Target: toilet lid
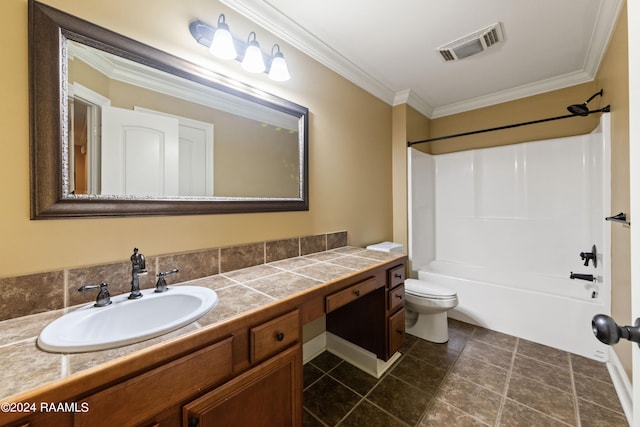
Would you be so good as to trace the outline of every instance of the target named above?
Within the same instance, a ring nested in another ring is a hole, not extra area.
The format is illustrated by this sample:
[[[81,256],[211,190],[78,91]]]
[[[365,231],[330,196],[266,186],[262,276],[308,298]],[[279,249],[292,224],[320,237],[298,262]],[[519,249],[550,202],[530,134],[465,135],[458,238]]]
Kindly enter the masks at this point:
[[[405,292],[417,296],[438,299],[452,298],[456,296],[456,292],[450,289],[421,280],[411,279],[406,279],[404,283],[405,288]]]

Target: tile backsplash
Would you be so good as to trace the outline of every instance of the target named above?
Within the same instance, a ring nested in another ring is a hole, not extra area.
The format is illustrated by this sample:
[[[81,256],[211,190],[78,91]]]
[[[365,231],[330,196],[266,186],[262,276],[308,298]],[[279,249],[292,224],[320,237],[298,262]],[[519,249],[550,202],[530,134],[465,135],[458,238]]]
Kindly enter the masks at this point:
[[[308,236],[217,248],[146,257],[147,275],[140,276],[140,287],[143,289],[155,287],[156,273],[178,268],[180,272],[167,278],[168,283],[177,283],[262,264],[347,246],[347,231],[341,231]],[[96,293],[80,293],[76,290],[83,285],[109,283],[109,290],[112,295],[122,294],[130,291],[131,275],[131,262],[127,259],[122,262],[105,264],[20,276],[0,278],[0,321],[67,307],[95,300]]]

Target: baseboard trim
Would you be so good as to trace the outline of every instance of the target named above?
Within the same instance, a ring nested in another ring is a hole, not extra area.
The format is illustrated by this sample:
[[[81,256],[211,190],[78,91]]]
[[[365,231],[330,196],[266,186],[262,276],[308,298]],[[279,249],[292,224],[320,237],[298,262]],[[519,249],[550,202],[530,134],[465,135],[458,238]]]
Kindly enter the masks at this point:
[[[364,349],[327,331],[326,335],[327,351],[328,351],[353,365],[363,371],[377,378],[379,378],[390,368],[401,355],[398,351],[386,362],[377,358],[375,354]]]
[[[609,347],[609,359],[606,364],[615,389],[628,422],[631,426],[633,419],[633,391],[631,383],[618,357],[613,348]]]
[[[303,344],[303,364],[305,364],[325,351],[327,347],[326,336],[326,332],[324,332],[308,341]]]
[[[303,362],[305,364],[325,351],[329,352],[348,362],[363,371],[379,379],[400,357],[401,355],[398,351],[386,362],[377,358],[375,354],[368,351],[348,341],[328,332],[324,332],[308,341],[303,344]]]

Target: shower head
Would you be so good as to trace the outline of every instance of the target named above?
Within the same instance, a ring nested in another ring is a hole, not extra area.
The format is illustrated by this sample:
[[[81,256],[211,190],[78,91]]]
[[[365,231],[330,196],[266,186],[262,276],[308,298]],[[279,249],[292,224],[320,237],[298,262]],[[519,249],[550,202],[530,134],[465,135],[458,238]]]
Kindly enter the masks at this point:
[[[574,104],[567,107],[567,110],[574,115],[587,116],[590,114],[589,107],[588,109],[587,104],[597,96],[603,96],[603,89],[593,95],[586,101],[582,104]]]

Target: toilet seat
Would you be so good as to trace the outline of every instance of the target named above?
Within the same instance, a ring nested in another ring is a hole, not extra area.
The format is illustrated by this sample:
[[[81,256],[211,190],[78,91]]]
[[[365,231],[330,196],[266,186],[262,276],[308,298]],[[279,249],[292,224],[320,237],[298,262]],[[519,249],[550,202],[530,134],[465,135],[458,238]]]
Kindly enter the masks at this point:
[[[406,279],[404,283],[405,289],[405,293],[419,297],[433,299],[449,299],[456,298],[457,296],[456,292],[450,289],[421,280],[413,279]]]

